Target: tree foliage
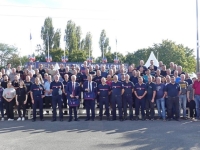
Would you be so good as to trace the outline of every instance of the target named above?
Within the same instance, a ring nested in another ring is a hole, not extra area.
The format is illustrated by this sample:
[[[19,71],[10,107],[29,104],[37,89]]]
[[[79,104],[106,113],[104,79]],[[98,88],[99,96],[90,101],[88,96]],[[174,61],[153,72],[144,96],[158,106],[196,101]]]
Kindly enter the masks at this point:
[[[101,32],[99,40],[99,47],[101,51],[101,57],[103,57],[103,53],[106,54],[107,52],[107,50],[111,50],[111,47],[109,45],[109,39],[106,35],[106,31],[103,29]]]
[[[86,60],[87,58],[86,51],[80,50],[73,50],[71,54],[69,56],[69,62],[82,62]]]

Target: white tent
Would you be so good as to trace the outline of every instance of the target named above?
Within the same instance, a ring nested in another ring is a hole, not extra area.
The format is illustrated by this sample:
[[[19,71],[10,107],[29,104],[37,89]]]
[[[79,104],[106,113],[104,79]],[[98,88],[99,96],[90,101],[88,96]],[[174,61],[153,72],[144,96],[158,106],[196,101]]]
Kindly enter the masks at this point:
[[[158,61],[153,52],[152,51],[145,65],[147,67],[151,66],[150,65],[150,61],[153,60],[154,62],[155,67],[156,66],[160,66],[159,65]]]

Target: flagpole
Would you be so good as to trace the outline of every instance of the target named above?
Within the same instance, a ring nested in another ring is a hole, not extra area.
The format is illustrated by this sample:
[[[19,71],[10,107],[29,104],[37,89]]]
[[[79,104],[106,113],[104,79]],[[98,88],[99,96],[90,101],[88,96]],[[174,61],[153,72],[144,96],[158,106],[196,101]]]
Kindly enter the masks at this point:
[[[116,60],[117,58],[117,37],[116,39]]]
[[[197,40],[197,72],[199,72],[199,40],[198,27],[198,0],[196,0],[196,27],[197,29],[196,34],[197,38],[196,36]]]

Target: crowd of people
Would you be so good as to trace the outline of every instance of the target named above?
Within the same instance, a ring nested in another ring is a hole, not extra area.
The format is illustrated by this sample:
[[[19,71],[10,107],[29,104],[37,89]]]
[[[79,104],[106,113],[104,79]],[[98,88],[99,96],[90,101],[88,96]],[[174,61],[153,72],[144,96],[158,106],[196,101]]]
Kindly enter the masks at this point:
[[[33,69],[31,63],[28,67],[23,69],[19,66],[17,68],[13,68],[8,63],[5,69],[1,69],[0,76],[0,80],[1,84],[0,89],[0,103],[1,121],[5,121],[4,116],[7,116],[8,121],[14,121],[14,108],[17,108],[18,112],[18,117],[17,121],[25,120],[27,109],[33,109],[33,115],[32,122],[36,121],[36,109],[39,109],[40,120],[44,121],[43,114],[48,112],[43,112],[43,108],[52,108],[52,120],[53,122],[57,120],[57,107],[59,112],[59,120],[63,122],[63,116],[67,111],[63,112],[63,108],[69,108],[69,123],[74,119],[74,121],[78,121],[77,112],[83,102],[83,109],[86,109],[86,116],[85,121],[94,121],[96,115],[99,115],[99,120],[103,120],[103,115],[105,115],[107,120],[117,120],[116,109],[118,109],[118,118],[120,121],[129,120],[155,120],[155,109],[157,106],[158,115],[157,119],[164,121],[174,119],[178,121],[181,119],[199,119],[200,89],[200,73],[197,73],[197,78],[190,79],[188,73],[182,71],[182,67],[172,62],[171,61],[169,69],[162,61],[159,62],[159,66],[155,66],[153,60],[150,61],[150,66],[148,67],[144,66],[144,62],[142,59],[139,66],[137,67],[133,64],[126,68],[122,63],[117,69],[115,65],[108,69],[102,64],[101,66],[97,65],[93,66],[85,61],[82,67],[73,65],[67,66],[60,64],[60,69],[55,70],[53,65],[45,69],[41,63],[38,68]],[[188,117],[186,107],[189,107],[189,115]],[[95,109],[99,109],[99,114],[94,114],[96,113]],[[139,111],[141,111],[141,118],[139,118]],[[133,107],[135,110],[135,114],[133,114]]]

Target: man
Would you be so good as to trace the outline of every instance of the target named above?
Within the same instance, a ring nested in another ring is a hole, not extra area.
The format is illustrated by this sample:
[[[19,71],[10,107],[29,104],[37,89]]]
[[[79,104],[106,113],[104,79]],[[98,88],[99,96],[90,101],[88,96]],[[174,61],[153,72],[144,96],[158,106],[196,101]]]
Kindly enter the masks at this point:
[[[16,72],[17,73],[21,74],[20,75],[20,79],[24,78],[23,77],[24,72],[22,71],[21,66],[18,66]]]
[[[121,70],[120,68],[120,73],[118,75],[118,80],[122,80],[121,79],[122,74],[125,74],[125,69],[123,67]]]
[[[101,84],[101,80],[102,76],[101,75],[101,71],[99,70],[97,70],[97,74],[93,79],[93,81],[97,83],[97,87]],[[97,95],[96,99],[97,97],[97,108],[99,108],[99,95]]]
[[[52,122],[56,121],[57,113],[56,108],[58,104],[59,112],[59,118],[62,123],[63,119],[63,115],[62,106],[63,104],[62,99],[62,95],[64,88],[62,82],[59,81],[59,75],[55,75],[54,77],[54,81],[52,83],[51,81],[50,88],[52,95],[52,99],[53,115]]]
[[[67,93],[65,91],[66,91],[65,88],[66,89],[68,84],[70,81],[69,82],[69,78],[68,74],[65,74],[64,77],[64,81],[62,82],[64,87],[64,91],[63,94],[62,92],[63,104],[63,108],[67,108]],[[67,112],[67,111],[64,112],[66,116]]]
[[[185,80],[188,84],[189,85],[193,84],[192,78],[191,80],[188,73],[185,73]]]
[[[17,73],[16,72],[16,68],[12,68],[12,72],[9,74],[9,78],[11,82],[14,81],[15,76]]]
[[[87,60],[86,62],[85,60],[83,65],[81,65],[80,72],[83,74],[85,74],[85,70],[87,69]]]
[[[171,77],[172,76],[174,75],[170,73],[172,72],[170,71],[172,70],[168,69],[166,71],[166,77],[167,75]]]
[[[108,73],[107,73],[104,65],[102,65],[101,68],[101,76],[105,78],[107,78]]]
[[[77,76],[73,75],[71,77],[71,82],[68,82],[68,84],[66,88],[65,89],[65,93],[67,93],[67,97],[69,101],[73,99],[79,100],[80,91],[80,87],[79,83],[76,82],[76,77]],[[69,106],[69,118],[68,122],[71,122],[72,120],[72,110],[74,110],[74,119],[75,117],[74,121],[79,121],[77,117],[77,106]]]
[[[44,101],[45,99],[45,108],[50,108],[52,101],[52,94],[50,89],[50,85],[52,81],[51,79],[51,75],[48,75],[47,79],[49,80],[44,83],[45,97]]]
[[[112,119],[113,121],[116,120],[116,104],[117,104],[119,115],[119,120],[122,121],[123,121],[122,114],[122,96],[124,92],[123,84],[119,81],[118,80],[118,76],[116,75],[114,75],[114,82],[112,82],[111,87],[112,93],[111,97],[112,113]]]
[[[158,68],[155,75],[155,77],[162,77],[161,72],[160,68],[159,70]]]
[[[190,118],[193,119],[194,119],[195,115],[196,115],[196,111],[195,110],[195,114],[194,116],[195,105],[194,96],[193,98],[194,92],[193,94],[194,91],[192,87],[193,87],[193,84],[190,84],[187,89],[187,95],[188,103],[190,111]],[[192,82],[195,82],[196,78],[195,79],[194,77]]]
[[[156,92],[156,87],[155,83],[152,82],[152,76],[149,76],[148,79],[148,83],[146,85],[147,89],[146,102],[146,117],[148,118],[145,118],[153,121],[154,119],[155,112],[154,111],[155,98]],[[150,116],[151,114],[151,118]]]
[[[127,117],[127,105],[129,108],[129,118],[127,119],[132,120],[133,120],[133,97],[132,97],[134,90],[134,85],[130,80],[129,81],[130,77],[127,73],[125,77],[125,82],[123,82],[124,91],[123,98],[123,104],[124,118],[126,121]]]
[[[10,62],[9,64],[8,62],[7,67],[5,71],[5,75],[6,73],[9,77],[9,75],[12,71]],[[4,75],[4,74],[3,73],[3,75]]]
[[[170,62],[170,68],[169,68],[172,72],[170,73],[174,74],[174,62]]]
[[[39,67],[39,74],[43,75],[42,76],[43,79],[44,77],[45,71],[42,64],[40,64]]]
[[[187,97],[187,92],[188,84],[185,80],[185,75],[183,74],[182,73],[180,77],[181,79],[179,83],[179,85],[181,89],[181,93],[179,97],[179,104],[180,106],[179,107],[181,113],[181,108],[183,108],[183,119],[186,120],[187,119],[186,116],[186,111]]]
[[[139,110],[141,106],[142,121],[143,120],[144,122],[145,118],[145,111],[144,113],[145,105],[145,96],[147,92],[147,88],[145,84],[143,83],[143,79],[142,77],[138,77],[138,82],[135,86],[134,88],[134,92],[136,97],[135,104],[135,110],[136,120],[140,119],[139,118],[138,116],[139,114]]]
[[[148,81],[148,77],[151,76],[151,70],[149,69],[148,68],[145,75],[143,75],[143,77],[146,84]]]
[[[166,117],[165,102],[165,84],[161,83],[161,79],[162,78],[158,77],[156,79],[156,104],[157,106],[159,119],[163,119],[161,120],[166,121]],[[162,114],[161,112],[162,109]]]
[[[85,121],[89,121],[90,119],[90,117],[93,122],[95,118],[95,100],[97,92],[97,85],[96,83],[92,81],[92,75],[88,75],[87,78],[88,81],[85,81],[83,85],[84,98],[86,110],[87,117],[86,117]],[[92,116],[90,116],[90,111],[91,109]]]
[[[33,106],[33,117],[32,122],[35,122],[36,120],[36,110],[38,105],[39,105],[40,115],[40,120],[43,121],[44,121],[43,118],[43,103],[44,91],[44,87],[40,84],[40,80],[37,76],[35,79],[35,84],[32,85],[30,91],[31,91],[30,93]]]
[[[76,83],[77,81],[80,85],[81,81],[81,77],[82,75],[79,71],[78,73],[79,69],[77,69],[73,71],[73,75],[77,76],[76,77]]]
[[[60,65],[59,73],[64,80],[64,76],[66,71],[63,64]]]
[[[196,119],[200,119],[199,116],[200,118],[199,110],[200,106],[199,108],[200,102],[200,72],[198,72],[197,75],[197,80],[194,81],[193,87],[194,93],[193,91],[194,95],[193,95],[195,102],[196,106],[196,110],[197,116],[196,114]]]
[[[182,71],[182,66],[177,66],[178,76],[182,75],[180,74],[184,74],[186,73]]]
[[[19,84],[20,80],[19,82],[19,78],[16,74],[14,77],[14,80],[12,81],[12,85],[16,91],[17,89],[17,87],[18,89],[20,85]]]
[[[179,83],[181,79],[178,75],[178,71],[176,69],[174,72],[175,82],[178,83]]]
[[[142,60],[140,60],[140,64],[137,68],[137,70],[139,70],[141,66],[143,68],[143,72],[140,73],[142,73],[146,74],[145,73],[147,69],[145,65],[144,67],[144,61]]]
[[[29,63],[28,69],[27,69],[30,74],[31,72],[34,76],[35,72],[32,68],[32,65],[30,64]]]
[[[161,73],[161,76],[165,77],[167,74],[166,65],[163,65],[162,68],[160,75]]]
[[[175,118],[178,122],[179,120],[179,97],[180,93],[181,93],[179,84],[177,83],[175,83],[175,78],[173,75],[171,78],[171,83],[170,83],[166,85],[165,94],[166,95],[168,96],[167,105],[168,117],[168,121],[170,121],[172,117],[172,107],[174,106],[176,118]]]
[[[126,81],[125,78],[126,74],[124,73],[125,74],[121,74],[121,78],[120,82],[122,82],[122,84]]]
[[[161,61],[159,61],[159,67],[158,65],[157,69],[162,70],[163,62]]]
[[[131,78],[132,74],[133,69],[134,70],[132,65],[130,65],[128,69],[127,75],[128,74]]]
[[[31,92],[30,89],[31,91],[31,87],[33,83],[30,81],[30,76],[28,75],[27,74],[26,79],[24,83],[25,84],[27,89],[26,88],[27,92],[27,97],[28,95],[26,106],[27,109],[32,108],[32,104],[30,92]]]
[[[102,120],[103,112],[103,105],[105,105],[107,120],[111,120],[109,118],[109,100],[110,90],[110,86],[106,84],[106,80],[103,76],[101,79],[101,84],[98,85],[98,89],[97,89],[99,97],[100,113],[99,111],[100,121]]]
[[[152,71],[152,72],[157,70],[157,66],[154,65],[154,61],[152,60],[150,60],[150,66],[147,68]]]

